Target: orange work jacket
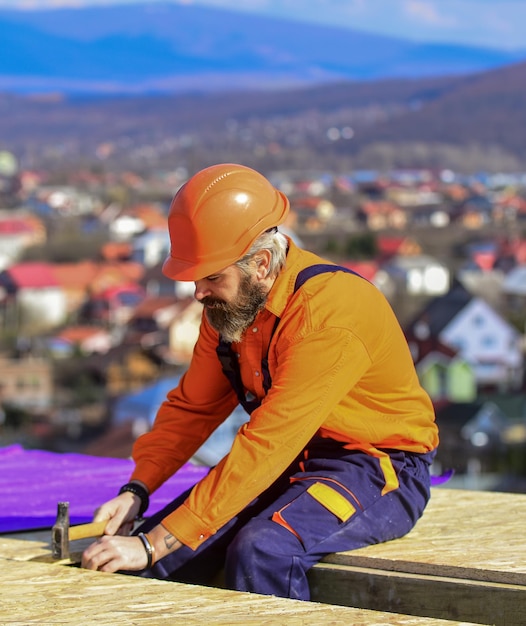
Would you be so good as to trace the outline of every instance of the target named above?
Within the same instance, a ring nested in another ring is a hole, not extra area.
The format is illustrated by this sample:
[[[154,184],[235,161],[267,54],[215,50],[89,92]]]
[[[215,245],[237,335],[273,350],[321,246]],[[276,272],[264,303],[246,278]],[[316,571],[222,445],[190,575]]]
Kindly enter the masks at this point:
[[[327,262],[312,253],[300,249],[290,240],[286,266],[274,283],[265,306],[239,344],[232,344],[238,354],[243,382],[248,391],[261,400],[261,405],[251,413],[249,422],[241,427],[228,454],[195,486],[186,502],[162,521],[163,526],[184,544],[195,549],[276,480],[316,434],[344,442],[347,448],[363,450],[387,462],[386,481],[389,481],[389,461],[382,449],[398,449],[420,453],[430,452],[438,446],[438,433],[431,401],[420,385],[404,334],[387,300],[375,286],[359,276],[338,272],[312,277],[293,295],[296,275],[307,266]],[[189,459],[217,426],[229,415],[239,401],[221,368],[216,352],[218,334],[203,315],[200,332],[188,370],[160,408],[151,431],[141,436],[134,445],[133,456],[136,466],[131,478],[142,481],[153,492]],[[272,386],[266,396],[262,384],[261,361],[267,350]],[[282,320],[273,335],[276,316]]]

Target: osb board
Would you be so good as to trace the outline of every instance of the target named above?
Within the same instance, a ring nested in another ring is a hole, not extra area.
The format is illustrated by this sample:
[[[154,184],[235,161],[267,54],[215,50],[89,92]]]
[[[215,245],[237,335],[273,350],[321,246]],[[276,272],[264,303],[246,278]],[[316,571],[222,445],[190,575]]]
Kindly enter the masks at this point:
[[[526,495],[518,494],[447,489],[441,487],[432,489],[432,497],[424,514],[410,533],[403,538],[349,552],[333,554],[323,560],[327,563],[381,569],[391,571],[441,576],[526,586]]]
[[[52,559],[51,538],[51,529],[6,535],[0,535],[0,557],[13,560],[26,561],[36,561],[54,563],[58,562]],[[83,550],[96,539],[82,539],[70,542],[70,558],[64,559],[59,563],[79,563]]]
[[[75,624],[106,626],[141,625],[170,626],[180,624],[187,626],[202,624],[219,625],[298,626],[323,624],[332,625],[352,624],[356,626],[423,625],[450,626],[456,622],[305,602],[218,589],[83,570],[79,568],[5,559],[0,558],[0,583],[2,591],[0,606],[0,624],[23,626],[34,624],[43,626]]]

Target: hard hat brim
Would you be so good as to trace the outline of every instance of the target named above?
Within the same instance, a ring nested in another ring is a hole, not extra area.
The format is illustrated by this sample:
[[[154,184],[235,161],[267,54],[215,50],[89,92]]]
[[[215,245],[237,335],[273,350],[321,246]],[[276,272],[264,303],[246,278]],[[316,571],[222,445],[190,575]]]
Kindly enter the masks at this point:
[[[162,273],[167,277],[175,281],[188,282],[193,282],[217,273],[229,265],[219,268],[216,263],[210,262],[206,263],[190,264],[170,256],[165,259],[162,268]],[[231,263],[235,263],[237,259],[234,259]]]

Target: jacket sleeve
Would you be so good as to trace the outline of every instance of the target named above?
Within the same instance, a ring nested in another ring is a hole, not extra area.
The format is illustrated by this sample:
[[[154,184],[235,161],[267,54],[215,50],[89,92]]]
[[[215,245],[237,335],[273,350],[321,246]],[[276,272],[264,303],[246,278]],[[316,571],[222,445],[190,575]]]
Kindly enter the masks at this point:
[[[199,335],[189,367],[182,377],[178,386],[170,392],[158,411],[151,431],[138,438],[134,445],[132,455],[135,462],[135,468],[131,478],[139,480],[152,492],[175,473],[196,451],[218,425],[228,417],[237,404],[237,399],[228,381],[223,373],[215,350],[219,337],[203,316]]]
[[[298,317],[291,319],[283,330],[278,363],[272,373],[273,382],[272,387],[259,408],[252,413],[250,422],[242,427],[235,438],[231,451],[194,489],[186,502],[163,521],[163,525],[183,543],[195,549],[276,480],[304,448],[348,390],[350,382],[349,371],[353,370],[357,378],[369,367],[369,358],[363,344],[347,329],[322,324],[314,326],[308,321],[304,325],[302,314],[298,309]]]

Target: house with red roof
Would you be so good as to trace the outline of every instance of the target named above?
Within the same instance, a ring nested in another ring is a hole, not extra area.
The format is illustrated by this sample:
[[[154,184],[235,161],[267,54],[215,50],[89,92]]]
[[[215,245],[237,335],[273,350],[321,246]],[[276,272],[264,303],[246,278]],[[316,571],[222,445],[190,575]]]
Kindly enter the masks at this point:
[[[30,246],[42,244],[46,241],[46,231],[44,226],[40,219],[32,214],[5,212],[0,214],[0,269],[5,269],[18,260],[23,251]]]
[[[9,325],[18,330],[22,329],[41,330],[52,328],[60,325],[65,322],[67,315],[67,300],[66,295],[55,274],[53,264],[41,262],[27,262],[14,265],[0,272],[0,309],[5,327]]]

